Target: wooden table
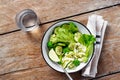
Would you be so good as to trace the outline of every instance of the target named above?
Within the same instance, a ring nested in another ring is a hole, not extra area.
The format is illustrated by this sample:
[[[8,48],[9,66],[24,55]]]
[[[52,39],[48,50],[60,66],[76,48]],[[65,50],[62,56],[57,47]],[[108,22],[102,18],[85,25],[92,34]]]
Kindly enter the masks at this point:
[[[120,0],[31,0],[0,0],[0,80],[67,80],[66,74],[60,73],[52,69],[47,65],[42,56],[41,49],[41,40],[44,33],[47,29],[48,28],[57,21],[59,20],[66,19],[70,19],[75,20],[81,22],[86,25],[88,17],[92,14],[98,14],[103,16],[105,20],[109,22],[106,32],[101,55],[99,62],[98,69],[97,77],[93,79],[104,80],[120,80]],[[37,13],[37,14],[41,21],[41,26],[39,30],[33,33],[26,33],[22,31],[16,26],[15,21],[15,15],[20,11],[27,8],[32,9]],[[81,71],[69,75],[71,75],[74,79],[75,80],[86,80],[89,79],[81,76]]]

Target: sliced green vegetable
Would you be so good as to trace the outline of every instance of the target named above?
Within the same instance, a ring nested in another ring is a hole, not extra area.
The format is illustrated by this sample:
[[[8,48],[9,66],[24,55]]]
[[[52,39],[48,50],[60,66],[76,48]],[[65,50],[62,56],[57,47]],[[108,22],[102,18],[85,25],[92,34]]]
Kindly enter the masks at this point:
[[[49,52],[49,54],[48,54],[50,59],[55,62],[60,62],[60,59],[59,58],[53,49],[52,48]]]
[[[62,57],[63,55],[62,54],[60,55],[59,56],[60,61],[57,63],[60,64],[62,65],[63,64]]]
[[[74,50],[75,44],[76,43],[70,43],[68,47],[70,50]]]
[[[61,46],[57,46],[55,49],[55,52],[58,54],[56,55],[61,55],[62,53],[62,47]]]
[[[64,43],[57,43],[58,46],[66,46],[66,44]]]

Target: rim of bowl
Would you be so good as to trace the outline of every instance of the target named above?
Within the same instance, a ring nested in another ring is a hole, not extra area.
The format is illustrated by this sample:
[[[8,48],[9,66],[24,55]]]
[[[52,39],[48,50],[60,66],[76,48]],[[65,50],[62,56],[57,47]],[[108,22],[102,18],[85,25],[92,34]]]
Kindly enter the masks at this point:
[[[46,61],[44,56],[43,53],[42,47],[43,43],[42,45],[43,41],[44,38],[46,33],[51,27],[60,22],[69,21],[76,22],[80,24],[85,28],[86,28],[89,33],[92,34],[88,28],[83,24],[81,22],[74,20],[72,20],[68,19],[70,20],[60,20],[51,25],[44,33],[43,38],[42,36],[41,47],[42,56],[44,60],[47,64],[49,67],[58,72],[65,73],[60,71],[59,71],[55,69],[51,66],[49,65],[47,61]],[[90,62],[94,54],[94,52],[95,46],[94,48],[95,44],[93,44],[93,52],[90,58],[90,59],[86,65],[81,69],[77,71],[74,72],[77,72],[81,70],[87,66]],[[70,73],[75,73],[73,72],[67,72]]]

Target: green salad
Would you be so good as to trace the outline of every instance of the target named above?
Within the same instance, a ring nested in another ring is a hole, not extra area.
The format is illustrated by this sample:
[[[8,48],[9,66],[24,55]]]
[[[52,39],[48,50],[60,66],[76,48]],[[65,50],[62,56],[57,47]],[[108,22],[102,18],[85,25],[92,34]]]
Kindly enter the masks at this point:
[[[87,34],[83,34],[79,31],[77,27],[73,22],[68,22],[70,23],[65,23],[61,25],[56,27],[53,32],[50,36],[48,43],[47,41],[47,46],[49,50],[49,51],[48,55],[51,60],[55,62],[58,62],[62,67],[63,65],[63,68],[73,69],[80,65],[82,63],[86,63],[88,60],[93,51],[93,44],[95,41],[96,40],[94,36],[92,35]]]

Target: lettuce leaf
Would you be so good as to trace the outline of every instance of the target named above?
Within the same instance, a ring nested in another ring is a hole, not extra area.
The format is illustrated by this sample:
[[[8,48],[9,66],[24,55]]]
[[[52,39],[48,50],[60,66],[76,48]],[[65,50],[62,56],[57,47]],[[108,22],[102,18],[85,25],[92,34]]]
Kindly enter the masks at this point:
[[[89,58],[89,57],[93,52],[93,45],[95,44],[90,44],[87,48],[85,55],[85,56]]]
[[[93,47],[94,43],[96,40],[96,39],[93,35],[83,34],[82,34],[78,41],[82,44],[86,46],[87,48],[85,55],[87,57],[86,59],[87,60],[88,57],[89,59],[89,57],[93,52]],[[86,62],[86,61],[85,61],[85,62]]]
[[[67,43],[74,42],[75,42],[74,39],[74,33],[78,31],[78,30],[74,23],[70,22],[71,23],[67,23],[60,26],[56,27],[53,34],[51,35],[50,40],[53,44],[59,42]]]
[[[86,34],[82,34],[78,41],[79,42],[84,45],[88,47],[89,45],[93,44],[96,40],[96,38],[92,35]]]
[[[78,28],[77,27],[73,22],[68,22],[70,23],[63,24],[62,27],[63,28],[67,30],[72,33],[78,32]]]

